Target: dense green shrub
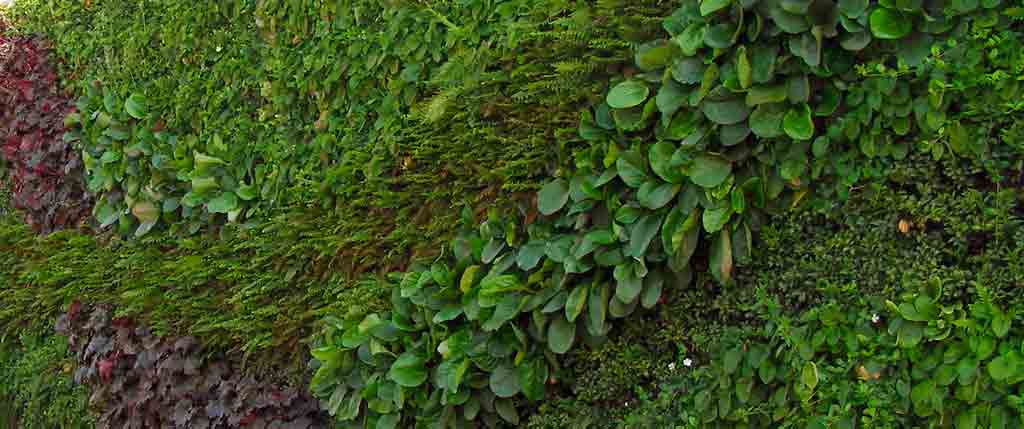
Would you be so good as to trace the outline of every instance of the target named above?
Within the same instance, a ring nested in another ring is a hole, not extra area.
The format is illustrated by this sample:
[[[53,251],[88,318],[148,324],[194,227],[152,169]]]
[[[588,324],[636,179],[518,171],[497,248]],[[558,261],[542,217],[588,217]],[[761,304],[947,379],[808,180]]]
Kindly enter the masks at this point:
[[[0,242],[12,250],[3,300],[46,316],[73,299],[114,302],[160,329],[202,335],[212,344],[258,351],[307,337],[312,319],[334,312],[315,350],[313,389],[330,413],[352,425],[387,427],[451,423],[519,424],[525,404],[565,390],[545,387],[579,381],[575,399],[543,405],[542,412],[559,413],[580,403],[615,404],[622,387],[664,377],[669,352],[703,353],[715,363],[665,391],[688,406],[663,412],[665,420],[684,423],[715,394],[717,412],[692,417],[725,425],[751,411],[732,400],[774,392],[816,391],[826,360],[854,350],[827,338],[810,357],[790,329],[744,328],[766,317],[763,307],[777,299],[786,311],[767,313],[774,326],[784,326],[794,313],[818,316],[794,324],[862,327],[864,319],[822,318],[835,293],[817,290],[822,279],[794,274],[759,289],[766,297],[736,292],[757,249],[752,236],[770,215],[805,203],[824,212],[844,208],[843,200],[890,180],[912,187],[905,165],[928,157],[972,170],[956,182],[1014,184],[1020,172],[1019,78],[1019,6],[989,2],[710,1],[687,3],[662,20],[660,7],[529,2],[399,3],[231,2],[215,5],[108,2],[26,2],[21,15],[31,29],[46,22],[69,69],[86,79],[79,137],[93,163],[91,179],[106,191],[96,214],[128,231],[148,232],[161,212],[193,232],[214,219],[208,213],[246,209],[253,222],[220,229],[227,242],[195,238],[157,249],[163,234],[116,249],[73,234],[31,241],[9,226]],[[939,308],[982,308],[1007,293],[995,285],[987,296],[959,286],[921,301]],[[859,277],[855,266],[815,275],[853,276],[857,282],[830,286],[905,302],[889,283]],[[820,403],[780,400],[790,424],[806,424],[846,400],[837,394]],[[545,422],[600,425],[628,412],[587,407]],[[409,248],[428,263],[354,284],[332,273],[339,266],[351,273],[402,268]],[[763,361],[731,351],[742,342],[779,349],[772,376],[761,375]],[[922,262],[944,267],[950,251],[974,250],[988,232],[923,255]],[[535,189],[536,174],[557,159],[555,177],[533,198],[507,198],[512,191]],[[443,246],[459,224],[450,200],[469,193],[480,195],[462,209],[463,232]],[[31,322],[9,311],[0,313],[6,331]],[[1009,258],[978,262],[994,273],[1019,250],[1001,247]],[[1010,221],[1010,204],[995,205],[991,222]],[[505,197],[486,214],[470,209],[500,193]],[[850,317],[883,310],[877,299],[857,307]],[[741,363],[761,380],[730,381]],[[611,339],[611,318],[632,320]],[[905,323],[885,334],[901,338],[917,324]],[[900,353],[884,334],[871,346]],[[959,419],[972,414],[959,402],[950,402]],[[178,209],[185,197],[207,211]],[[92,112],[113,116],[109,124],[93,123]],[[887,364],[902,366],[915,357],[894,356]],[[971,316],[991,324],[990,308]],[[781,249],[768,228],[763,243]],[[724,371],[717,389],[704,381]],[[579,377],[566,364],[594,370]],[[986,404],[1014,405],[988,394]],[[627,53],[633,53],[632,66],[617,67]],[[574,344],[608,345],[581,352]],[[145,268],[132,265],[153,259],[162,263]],[[665,321],[668,313],[693,325]]]
[[[0,396],[0,424],[10,428],[37,429],[91,429],[93,421],[88,407],[88,391],[83,387],[75,386],[72,379],[73,358],[68,352],[66,338],[50,334],[38,336],[28,332],[21,335],[6,337],[0,344]]]
[[[576,342],[600,343],[611,328],[607,319],[628,316],[640,305],[652,309],[660,300],[666,284],[683,289],[706,269],[719,284],[731,285],[735,264],[749,261],[753,232],[769,211],[796,206],[811,193],[812,206],[826,208],[846,198],[854,185],[886,178],[899,160],[923,151],[940,158],[946,146],[997,178],[1019,158],[1016,146],[986,140],[964,141],[967,103],[946,96],[945,57],[962,60],[954,39],[998,29],[994,37],[1012,35],[1012,14],[993,9],[998,4],[942,9],[942,5],[809,2],[705,2],[683,6],[662,23],[671,37],[639,46],[635,67],[593,111],[584,112],[579,134],[590,146],[573,151],[575,171],[549,183],[537,194],[537,208],[519,207],[526,220],[499,210],[451,243],[452,256],[405,274],[393,292],[391,313],[330,320],[324,346],[312,352],[321,365],[312,386],[341,421],[389,426],[417,421],[451,422],[482,420],[493,427],[501,419],[517,425],[516,397],[539,401],[551,374],[559,371],[556,355],[567,353]],[[993,57],[972,63],[977,72],[1019,68],[1016,57]],[[998,94],[1015,80],[980,86],[983,94]],[[466,214],[466,225],[477,221]]]

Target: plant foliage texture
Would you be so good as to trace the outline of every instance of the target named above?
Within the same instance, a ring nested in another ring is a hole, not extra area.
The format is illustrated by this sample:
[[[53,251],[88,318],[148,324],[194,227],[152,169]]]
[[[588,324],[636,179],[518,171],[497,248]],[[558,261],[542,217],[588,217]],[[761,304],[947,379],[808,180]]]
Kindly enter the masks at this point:
[[[60,91],[43,42],[39,38],[11,35],[0,23],[0,155],[4,160],[5,177],[0,184],[10,188],[10,203],[23,214],[26,222],[37,232],[47,233],[57,229],[76,226],[89,215],[91,200],[82,182],[82,165],[80,156],[71,143],[63,138],[64,116],[72,110],[68,97]]]
[[[57,320],[57,332],[68,337],[69,344],[80,364],[74,374],[75,383],[88,384],[92,389],[90,402],[102,411],[96,422],[99,428],[144,427],[210,428],[246,427],[303,429],[325,427],[315,401],[301,388],[285,388],[265,383],[234,370],[228,363],[205,360],[201,349],[193,338],[156,337],[143,327],[136,326],[128,319],[111,317],[110,311],[104,307],[86,308],[76,302],[71,305],[69,312]]]

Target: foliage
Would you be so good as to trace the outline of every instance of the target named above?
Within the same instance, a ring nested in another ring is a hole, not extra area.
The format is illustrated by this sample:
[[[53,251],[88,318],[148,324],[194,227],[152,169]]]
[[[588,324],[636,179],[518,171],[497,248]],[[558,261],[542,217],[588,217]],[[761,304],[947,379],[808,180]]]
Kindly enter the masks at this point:
[[[579,133],[591,146],[574,152],[575,172],[547,183],[537,195],[537,214],[522,206],[527,221],[495,211],[475,230],[457,238],[450,247],[454,256],[405,274],[392,297],[392,312],[329,322],[324,346],[313,351],[320,365],[312,387],[336,417],[355,425],[471,421],[481,413],[487,425],[520,421],[512,397],[540,400],[550,373],[557,373],[557,358],[581,341],[600,342],[610,329],[607,319],[628,316],[640,305],[650,309],[659,302],[666,283],[684,288],[704,268],[721,284],[731,284],[735,264],[749,260],[753,229],[764,220],[764,211],[797,205],[811,190],[816,190],[816,207],[836,196],[844,198],[861,177],[880,179],[920,141],[938,158],[940,146],[961,144],[946,125],[946,112],[961,112],[959,102],[941,97],[945,81],[929,56],[940,56],[943,42],[957,37],[983,19],[1008,29],[1010,17],[989,11],[962,11],[935,25],[929,9],[866,4],[855,10],[829,2],[741,4],[707,2],[682,7],[663,23],[671,38],[642,45],[636,53],[637,72],[611,87],[604,103],[584,113]],[[991,153],[983,144],[953,150],[998,174],[1010,166],[1001,149]],[[898,66],[890,74],[883,65],[892,58]],[[989,69],[1006,65],[994,57]]]
[[[0,125],[0,154],[4,160],[4,178],[0,185],[10,186],[12,206],[22,211],[26,222],[38,232],[45,233],[68,227],[74,227],[88,215],[91,201],[81,181],[81,160],[68,141],[62,139],[64,115],[72,109],[66,96],[58,91],[54,73],[47,59],[47,51],[39,39],[8,34],[0,23]]]
[[[92,180],[104,182],[104,214],[128,210],[131,202],[163,198],[156,206],[174,208],[187,194],[189,202],[204,206],[223,192],[191,192],[195,184],[206,190],[208,174],[196,171],[195,160],[208,155],[224,162],[214,168],[220,189],[230,191],[243,184],[253,199],[237,198],[238,220],[265,216],[277,207],[316,206],[334,209],[347,223],[347,235],[410,234],[427,250],[435,243],[421,243],[424,231],[435,237],[451,230],[450,204],[472,194],[485,201],[536,187],[535,175],[554,159],[558,148],[549,142],[570,123],[578,104],[603,89],[605,68],[626,58],[629,46],[619,33],[643,34],[664,11],[655,2],[603,3],[583,6],[531,0],[449,3],[339,1],[322,3],[238,0],[217,5],[119,1],[90,4],[74,1],[45,2],[26,0],[14,6],[22,29],[46,32],[67,64],[65,76],[99,80],[114,97],[112,109],[120,111],[130,94],[145,99],[147,118],[134,125],[126,144],[109,144],[84,129],[82,146],[120,160],[98,165]],[[203,210],[181,210],[167,220],[184,219],[184,232],[224,220]],[[134,158],[122,150],[145,140],[155,153]],[[148,139],[161,133],[178,137],[165,145]],[[361,220],[372,212],[378,224],[368,228]],[[236,206],[229,195],[218,202],[219,208]]]
[[[167,233],[153,233],[134,243],[64,231],[37,238],[12,217],[0,221],[0,335],[13,335],[21,331],[42,332],[74,301],[117,304],[117,317],[132,317],[162,336],[196,336],[208,350],[247,357],[250,372],[279,371],[293,376],[305,360],[304,340],[314,332],[316,319],[341,311],[380,311],[388,293],[375,282],[345,277],[346,262],[336,252],[343,243],[330,226],[330,218],[304,218],[290,214],[259,225],[255,230],[227,227],[217,236],[199,236],[175,242]]]
[[[955,422],[955,427],[1019,427],[1021,411],[1019,384],[1024,378],[1020,365],[1020,339],[1009,333],[1014,317],[990,301],[983,287],[977,300],[968,306],[940,304],[941,285],[929,281],[922,292],[907,292],[897,302],[887,301],[888,311],[872,315],[871,306],[863,300],[856,304],[833,302],[811,309],[795,319],[780,315],[776,304],[767,310],[768,322],[764,328],[734,344],[728,344],[713,355],[710,365],[696,370],[667,391],[684,394],[673,403],[680,411],[659,422],[680,427],[703,427],[711,423],[717,427],[907,427]]]
[[[863,322],[877,312],[882,322],[871,326],[878,332],[885,332],[891,317],[883,302],[888,298],[899,304],[902,293],[913,293],[929,279],[936,279],[944,286],[940,305],[970,308],[980,284],[987,288],[990,300],[1011,314],[1018,314],[1022,303],[1016,289],[1024,274],[1022,265],[1020,189],[995,189],[984,181],[977,181],[975,169],[947,157],[937,163],[928,155],[910,155],[899,167],[899,180],[859,192],[832,213],[816,214],[806,210],[773,217],[762,231],[749,268],[738,273],[736,288],[716,288],[709,280],[685,289],[666,289],[667,302],[654,313],[625,321],[622,330],[613,331],[608,346],[571,353],[563,362],[563,379],[529,422],[532,428],[579,427],[685,427],[684,411],[693,415],[693,396],[700,391],[686,387],[694,370],[684,364],[688,360],[695,366],[720,365],[724,352],[748,339],[766,339],[763,329],[773,318],[760,303],[772,300],[781,304],[782,315],[800,326],[817,326],[798,321],[804,312],[854,314]],[[846,355],[821,352],[816,360],[819,367],[847,364]],[[853,401],[836,396],[816,396],[818,402],[830,404]],[[920,427],[921,420],[910,418],[903,427]],[[854,404],[850,415],[863,410],[866,401]],[[556,422],[581,422],[589,419],[590,425],[576,426]],[[888,382],[895,383],[902,374],[890,374]],[[856,383],[856,372],[849,373],[849,382]],[[884,403],[877,412],[889,412]],[[789,402],[797,410],[800,402]]]
[[[93,422],[87,406],[88,396],[85,388],[74,386],[70,371],[72,360],[68,353],[66,339],[55,335],[40,336],[26,333],[17,337],[7,338],[0,348],[0,379],[5,380],[0,386],[0,422],[4,422],[5,427],[32,429],[84,429],[93,427]]]
[[[74,302],[66,315],[57,320],[57,332],[65,335],[80,364],[74,375],[75,383],[84,383],[92,388],[90,402],[100,410],[96,427],[156,427],[221,428],[234,427],[303,428],[325,427],[316,404],[301,388],[276,386],[235,371],[229,363],[205,359],[201,347],[190,337],[158,337],[124,318],[112,318],[109,310],[100,306],[90,310]]]

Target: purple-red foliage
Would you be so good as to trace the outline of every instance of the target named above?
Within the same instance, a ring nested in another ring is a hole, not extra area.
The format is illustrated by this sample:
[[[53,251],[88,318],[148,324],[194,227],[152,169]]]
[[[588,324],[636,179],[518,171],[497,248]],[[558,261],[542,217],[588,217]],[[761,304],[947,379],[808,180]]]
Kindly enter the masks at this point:
[[[76,303],[57,321],[57,332],[69,337],[69,349],[76,354],[79,365],[74,377],[76,382],[90,386],[92,394],[89,402],[101,412],[96,428],[175,428],[208,429],[218,428],[287,429],[323,428],[327,425],[318,403],[304,388],[282,387],[243,375],[227,362],[207,362],[199,345],[191,337],[161,338],[123,318],[112,318],[109,310],[101,306],[89,309]]]
[[[69,97],[59,91],[54,71],[48,61],[47,50],[39,38],[3,35],[4,30],[0,24],[0,154],[6,161],[12,194],[12,205],[21,211],[27,223],[36,231],[44,234],[59,229],[76,226],[91,214],[91,200],[86,191],[80,155],[70,143],[63,141],[64,117],[74,109]]]

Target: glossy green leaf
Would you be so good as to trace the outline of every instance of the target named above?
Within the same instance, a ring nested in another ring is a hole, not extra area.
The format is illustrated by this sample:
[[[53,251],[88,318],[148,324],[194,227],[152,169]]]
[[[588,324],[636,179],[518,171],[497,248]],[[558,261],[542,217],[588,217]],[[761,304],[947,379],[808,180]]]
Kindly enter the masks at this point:
[[[570,350],[575,340],[576,332],[576,325],[568,321],[561,315],[556,315],[553,319],[548,330],[548,346],[551,351],[557,354],[563,354]]]
[[[641,186],[637,194],[637,198],[641,205],[648,209],[655,210],[664,206],[674,199],[681,185],[668,183],[661,183],[657,181],[650,181]]]
[[[637,80],[626,80],[613,87],[609,92],[607,98],[607,104],[614,109],[625,109],[641,105],[648,97],[650,93],[649,87],[643,83]]]
[[[874,37],[881,39],[898,39],[907,36],[913,30],[913,23],[911,18],[902,12],[890,9],[880,7],[873,10],[870,15],[869,20],[870,28]]]
[[[207,204],[207,208],[210,213],[227,213],[236,210],[238,207],[239,202],[237,197],[233,192],[227,191],[217,197],[211,200]]]
[[[569,183],[562,179],[556,179],[543,187],[538,194],[538,210],[545,215],[550,215],[558,211],[564,207],[569,197]]]
[[[425,367],[426,359],[419,351],[414,349],[404,352],[392,365],[388,373],[388,378],[403,387],[417,387],[426,381],[428,372]]]
[[[590,286],[589,284],[580,284],[573,288],[569,295],[568,295],[565,307],[565,316],[569,322],[575,322],[578,317],[582,313],[585,308],[588,297]]]
[[[722,125],[737,124],[747,119],[751,112],[751,108],[740,99],[734,99],[723,101],[706,101],[703,105],[702,110],[706,117],[714,123]]]
[[[732,0],[702,0],[700,3],[700,12],[701,16],[706,16],[723,9],[729,6],[732,2]]]
[[[730,162],[723,157],[712,155],[700,155],[694,159],[693,165],[689,172],[691,180],[696,184],[705,188],[712,188],[716,187],[725,181],[732,172],[732,166]]]
[[[673,167],[671,160],[676,149],[675,145],[665,142],[658,142],[650,147],[648,154],[651,167],[655,174],[663,180],[670,183],[681,183],[685,177],[682,172],[678,167]]]
[[[788,136],[796,140],[810,140],[814,135],[814,125],[812,115],[810,108],[806,103],[802,105],[791,109],[785,114],[783,121],[783,129]]]
[[[489,385],[493,393],[499,398],[509,398],[515,396],[521,391],[520,378],[518,373],[515,368],[507,365],[500,365],[491,372],[489,379]]]
[[[145,96],[139,93],[133,93],[125,102],[125,111],[132,117],[136,119],[143,119],[146,115],[147,102]]]
[[[656,214],[648,214],[639,218],[633,229],[629,244],[629,254],[636,258],[643,258],[650,243],[658,233],[663,217]]]

